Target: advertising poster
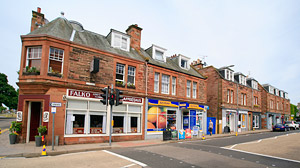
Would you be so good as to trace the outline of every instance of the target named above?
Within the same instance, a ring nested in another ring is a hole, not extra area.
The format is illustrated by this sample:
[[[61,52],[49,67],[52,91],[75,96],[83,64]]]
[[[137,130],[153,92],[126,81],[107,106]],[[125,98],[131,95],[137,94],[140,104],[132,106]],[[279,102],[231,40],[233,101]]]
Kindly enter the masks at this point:
[[[186,135],[185,136],[186,139],[191,139],[192,137],[191,133],[191,129],[186,129],[185,132]]]
[[[179,132],[179,139],[185,139],[185,131],[181,129],[182,130],[179,130],[178,134]]]
[[[167,126],[166,113],[167,115],[167,109],[166,107],[150,106],[149,105],[147,120],[147,131],[163,131]]]

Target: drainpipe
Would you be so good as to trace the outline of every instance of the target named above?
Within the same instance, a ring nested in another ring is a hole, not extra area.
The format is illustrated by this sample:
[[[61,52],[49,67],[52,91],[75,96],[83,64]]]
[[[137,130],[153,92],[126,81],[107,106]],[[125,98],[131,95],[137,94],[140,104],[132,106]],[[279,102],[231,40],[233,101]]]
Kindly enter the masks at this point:
[[[220,99],[219,96],[220,98],[220,89],[219,91],[220,87],[220,78],[221,78],[219,75],[218,82],[218,91],[217,106],[217,119],[216,123],[217,121],[216,125],[218,125],[217,129],[219,134],[220,134],[219,125],[219,117],[220,105],[220,101],[219,103]],[[222,127],[224,127],[223,124]],[[223,131],[223,128],[222,129]]]
[[[239,98],[238,96],[239,92],[239,88],[238,83],[236,83],[237,89],[237,111],[236,115],[237,113],[236,124],[236,132],[238,132],[238,128],[237,125],[238,127],[239,115],[239,106],[238,108]]]
[[[145,114],[144,119],[145,117],[145,123],[144,121],[145,125],[145,132],[144,130],[145,134],[144,133],[145,138],[143,139],[147,139],[147,124],[148,108],[148,92],[147,94],[148,90],[148,65],[149,59],[146,59],[145,65],[146,71],[145,70],[146,74],[145,84],[146,82],[145,86],[146,86],[145,92],[146,90],[145,101]]]

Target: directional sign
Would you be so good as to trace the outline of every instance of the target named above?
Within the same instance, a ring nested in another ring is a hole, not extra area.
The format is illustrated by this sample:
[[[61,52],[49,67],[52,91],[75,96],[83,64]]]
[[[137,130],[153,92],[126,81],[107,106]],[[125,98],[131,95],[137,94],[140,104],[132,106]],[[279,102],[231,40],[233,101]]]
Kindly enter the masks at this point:
[[[62,103],[56,102],[51,102],[50,105],[52,107],[61,107],[62,105]]]

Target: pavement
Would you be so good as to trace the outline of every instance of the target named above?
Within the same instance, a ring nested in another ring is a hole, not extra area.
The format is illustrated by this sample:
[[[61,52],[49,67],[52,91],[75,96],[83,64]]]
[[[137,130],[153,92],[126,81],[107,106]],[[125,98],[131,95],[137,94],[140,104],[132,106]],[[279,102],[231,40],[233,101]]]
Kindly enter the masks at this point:
[[[180,140],[174,140],[164,141],[161,139],[146,140],[132,141],[112,142],[110,147],[108,143],[100,143],[84,144],[66,145],[54,146],[54,150],[52,150],[52,146],[46,146],[46,152],[48,156],[60,155],[62,154],[82,152],[91,151],[106,150],[116,148],[133,147],[144,146],[157,145],[167,143],[172,143],[184,141],[202,140],[202,135],[198,137],[193,137],[192,139]],[[2,130],[2,134],[0,134],[0,158],[9,157],[37,157],[41,156],[42,151],[42,147],[36,147],[34,142],[27,143],[9,144],[9,131],[5,130]],[[210,136],[206,134],[205,138],[206,139],[220,138],[230,136],[236,136],[234,132],[230,134],[217,134]],[[239,133],[237,135],[249,134],[253,134],[265,132],[270,132],[270,130],[262,129],[264,130],[247,131]]]

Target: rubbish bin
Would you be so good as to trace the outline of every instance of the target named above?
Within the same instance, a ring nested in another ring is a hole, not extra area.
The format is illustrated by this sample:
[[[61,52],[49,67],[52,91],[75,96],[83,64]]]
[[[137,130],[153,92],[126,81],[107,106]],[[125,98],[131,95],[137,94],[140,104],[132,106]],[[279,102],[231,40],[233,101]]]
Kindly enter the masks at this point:
[[[169,140],[171,140],[171,129],[168,129],[168,128],[164,130],[163,133],[163,139],[164,141]]]

